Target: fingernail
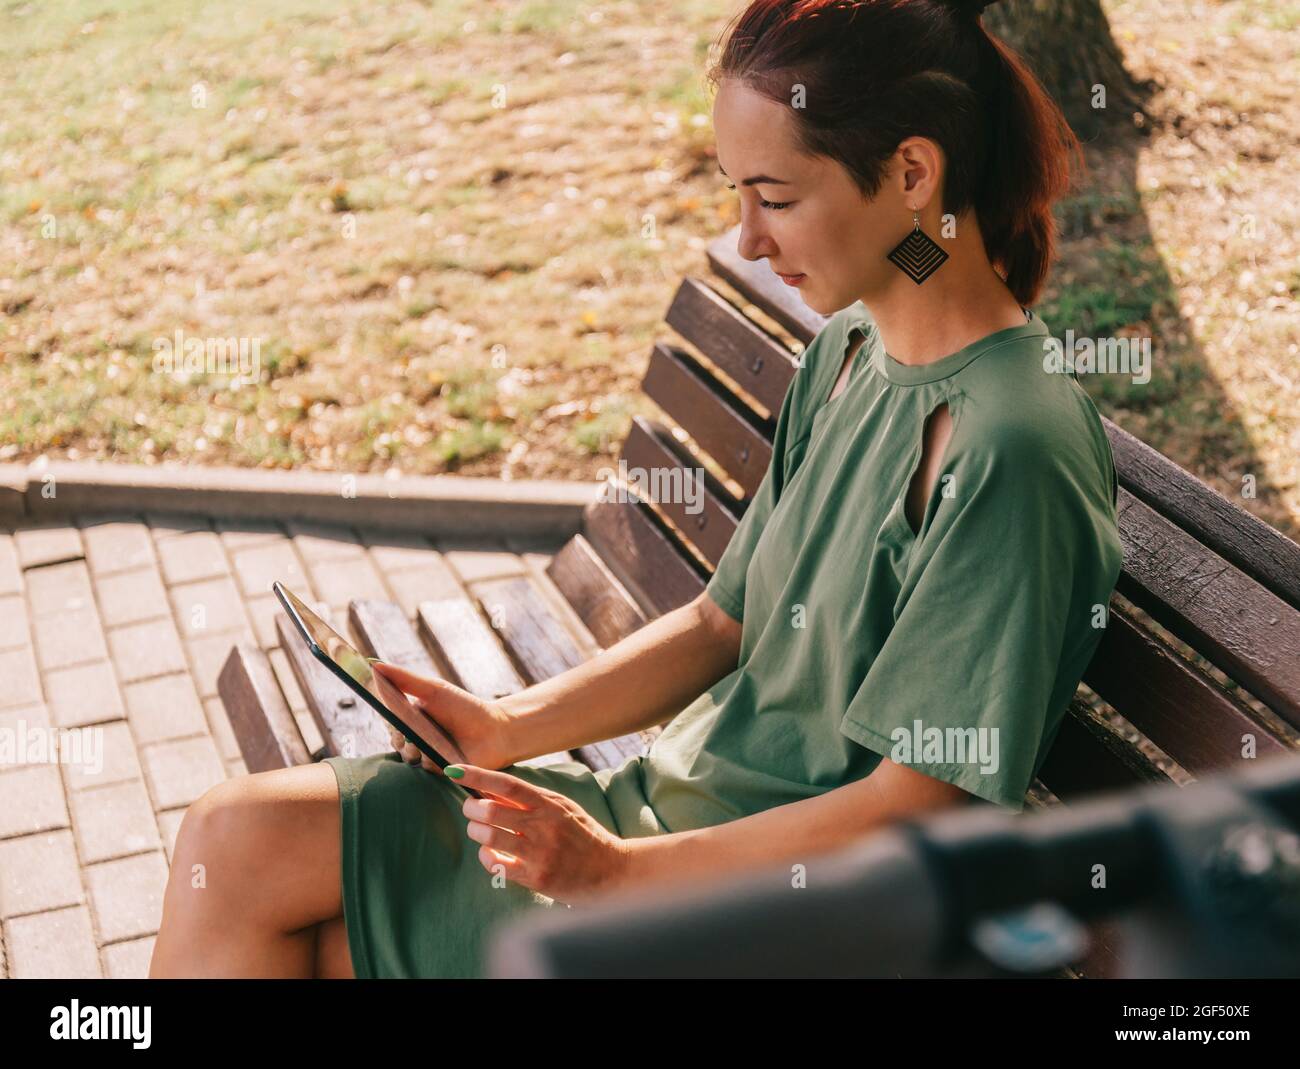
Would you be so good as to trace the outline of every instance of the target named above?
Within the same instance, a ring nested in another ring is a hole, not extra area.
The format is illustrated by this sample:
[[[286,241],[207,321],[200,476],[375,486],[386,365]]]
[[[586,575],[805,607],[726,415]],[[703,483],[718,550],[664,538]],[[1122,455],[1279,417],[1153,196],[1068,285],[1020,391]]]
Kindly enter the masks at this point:
[[[458,765],[449,765],[444,769],[447,775],[453,778],[461,778],[464,774],[464,769]]]

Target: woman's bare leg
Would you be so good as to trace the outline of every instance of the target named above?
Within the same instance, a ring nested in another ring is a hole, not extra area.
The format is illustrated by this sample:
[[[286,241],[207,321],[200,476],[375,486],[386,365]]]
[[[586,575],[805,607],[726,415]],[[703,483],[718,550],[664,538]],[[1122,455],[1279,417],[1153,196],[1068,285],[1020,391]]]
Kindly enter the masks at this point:
[[[313,977],[317,972],[318,927],[332,975],[352,972],[342,920],[339,794],[333,769],[319,763],[237,777],[212,788],[188,808],[179,831],[150,968],[150,977]]]

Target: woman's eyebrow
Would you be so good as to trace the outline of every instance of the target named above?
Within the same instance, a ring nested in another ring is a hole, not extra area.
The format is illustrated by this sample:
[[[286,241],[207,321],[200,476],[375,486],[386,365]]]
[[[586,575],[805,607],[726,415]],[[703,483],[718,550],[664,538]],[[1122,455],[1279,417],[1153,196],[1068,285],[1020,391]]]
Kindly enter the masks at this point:
[[[764,175],[759,175],[741,180],[739,184],[743,186],[750,186],[760,183],[785,185],[790,183],[784,180],[777,179]],[[723,168],[719,165],[719,171],[724,177],[729,177]]]

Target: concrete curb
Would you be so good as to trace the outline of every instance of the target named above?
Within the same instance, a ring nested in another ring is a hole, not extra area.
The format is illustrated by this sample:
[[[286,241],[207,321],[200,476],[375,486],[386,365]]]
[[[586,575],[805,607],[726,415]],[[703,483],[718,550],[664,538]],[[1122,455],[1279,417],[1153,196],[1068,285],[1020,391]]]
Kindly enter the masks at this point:
[[[211,515],[231,519],[294,520],[450,535],[500,534],[567,537],[580,529],[582,509],[599,495],[601,483],[554,480],[505,481],[485,477],[405,475],[395,479],[379,475],[306,471],[290,472],[224,467],[135,465],[89,462],[35,462],[29,465],[0,465],[0,519],[14,526],[32,525],[85,513],[157,512]]]

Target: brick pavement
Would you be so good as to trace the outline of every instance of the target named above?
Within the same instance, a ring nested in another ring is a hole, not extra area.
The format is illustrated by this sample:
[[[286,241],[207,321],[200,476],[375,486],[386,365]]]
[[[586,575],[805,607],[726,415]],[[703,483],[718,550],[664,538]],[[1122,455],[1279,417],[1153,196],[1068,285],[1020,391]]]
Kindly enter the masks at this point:
[[[145,977],[175,838],[186,807],[215,783],[246,771],[216,688],[217,673],[235,640],[251,640],[266,650],[309,746],[320,741],[278,642],[271,582],[277,578],[329,608],[338,627],[352,598],[371,597],[398,601],[410,615],[419,603],[501,575],[540,574],[550,556],[538,547],[514,543],[449,544],[415,536],[296,523],[230,522],[192,516],[126,515],[82,518],[65,525],[0,531],[0,747],[6,738],[13,753],[0,759],[0,977]],[[72,761],[51,760],[32,740],[76,737],[88,747]],[[61,728],[90,728],[92,732],[58,733]]]

